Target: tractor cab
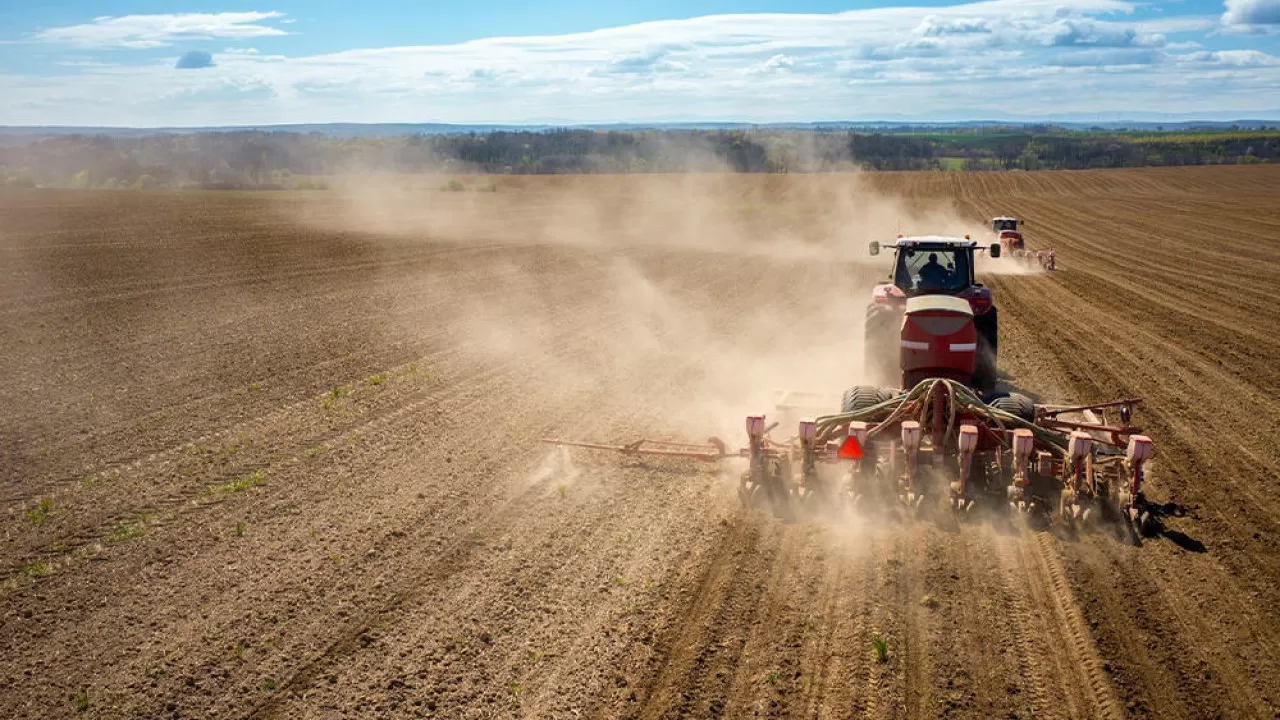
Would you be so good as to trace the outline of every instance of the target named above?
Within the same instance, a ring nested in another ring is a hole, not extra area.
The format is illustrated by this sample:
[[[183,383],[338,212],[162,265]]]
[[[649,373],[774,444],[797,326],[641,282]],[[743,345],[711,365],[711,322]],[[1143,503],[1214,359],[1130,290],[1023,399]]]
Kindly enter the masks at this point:
[[[1018,229],[1020,221],[1015,218],[1008,216],[992,218],[992,232],[1007,251],[1011,252],[1024,250],[1024,245],[1023,233]]]
[[[977,251],[988,251],[992,257],[1000,257],[1001,247],[998,243],[987,247],[980,247],[978,243],[967,238],[956,238],[941,236],[899,237],[894,245],[895,261],[891,277],[894,294],[900,298],[939,294],[968,296],[975,288],[982,288],[974,280],[974,256]],[[871,255],[878,255],[881,249],[880,242],[871,242],[870,250]]]
[[[1005,231],[1018,232],[1018,220],[1012,217],[997,217],[992,219],[992,232],[998,234]]]

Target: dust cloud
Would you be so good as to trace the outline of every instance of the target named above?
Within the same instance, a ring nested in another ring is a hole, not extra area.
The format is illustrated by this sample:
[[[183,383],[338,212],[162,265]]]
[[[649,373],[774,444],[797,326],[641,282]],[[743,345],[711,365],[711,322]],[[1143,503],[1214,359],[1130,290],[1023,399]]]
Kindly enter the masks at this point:
[[[549,407],[581,407],[594,419],[582,428],[593,440],[620,442],[641,431],[656,437],[698,441],[715,434],[733,445],[741,441],[743,417],[754,412],[772,415],[779,391],[801,391],[818,397],[813,415],[839,411],[839,393],[860,381],[863,321],[871,286],[888,276],[892,255],[869,256],[869,241],[890,242],[897,233],[962,235],[981,231],[944,202],[884,195],[873,190],[859,172],[759,175],[709,171],[669,175],[585,176],[430,176],[352,175],[337,183],[322,201],[289,208],[297,220],[320,227],[357,232],[397,242],[510,248],[505,261],[478,263],[466,273],[440,273],[421,279],[434,296],[449,295],[469,351],[482,363],[511,363],[537,370],[538,387],[522,390],[540,393]]]
[[[1046,273],[1034,255],[1016,257],[1012,255],[1006,254],[998,258],[985,257],[978,261],[976,269],[979,276],[986,275],[1034,275]]]

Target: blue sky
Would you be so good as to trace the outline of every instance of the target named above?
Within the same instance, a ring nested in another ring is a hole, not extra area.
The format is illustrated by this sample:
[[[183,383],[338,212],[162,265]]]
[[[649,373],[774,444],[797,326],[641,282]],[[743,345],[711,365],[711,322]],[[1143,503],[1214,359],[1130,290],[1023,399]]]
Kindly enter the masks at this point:
[[[2,0],[0,24],[0,124],[179,126],[329,122],[572,123],[703,120],[800,121],[879,119],[944,120],[1056,117],[1099,120],[1178,116],[1280,119],[1280,0],[1188,0],[1158,3],[1123,0],[990,0],[983,2],[836,2],[832,0],[664,0],[600,2],[365,2],[357,4],[264,0],[232,5],[156,1]]]

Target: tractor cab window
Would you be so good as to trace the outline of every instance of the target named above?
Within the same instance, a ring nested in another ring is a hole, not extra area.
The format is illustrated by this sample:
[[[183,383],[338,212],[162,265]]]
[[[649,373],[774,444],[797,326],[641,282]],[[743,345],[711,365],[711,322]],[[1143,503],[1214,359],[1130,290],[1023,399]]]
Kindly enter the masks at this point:
[[[997,232],[1006,231],[1017,231],[1017,221],[1014,219],[1001,219],[993,221],[993,231]]]
[[[971,270],[969,266],[969,256],[967,252],[944,248],[936,249],[921,249],[908,247],[900,250],[895,277],[895,284],[905,292],[957,292],[969,287],[971,278]]]

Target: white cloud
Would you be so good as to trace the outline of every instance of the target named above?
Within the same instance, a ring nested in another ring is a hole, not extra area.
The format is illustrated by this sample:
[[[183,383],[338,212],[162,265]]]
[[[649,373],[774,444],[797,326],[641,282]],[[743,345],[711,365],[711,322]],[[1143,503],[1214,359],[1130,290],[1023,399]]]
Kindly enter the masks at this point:
[[[1146,19],[1132,23],[1132,27],[1140,32],[1155,34],[1170,34],[1179,33],[1206,32],[1214,29],[1219,26],[1220,20],[1219,16],[1201,15],[1190,15],[1188,16],[1160,17]]]
[[[648,51],[623,55],[609,60],[604,68],[597,69],[597,73],[609,74],[642,75],[653,73],[674,72],[681,72],[687,70],[688,66],[681,62],[670,59],[670,50],[657,49]]]
[[[1226,10],[1221,21],[1226,25],[1280,25],[1280,0],[1226,0],[1225,5]]]
[[[112,16],[101,16],[86,24],[51,28],[35,33],[33,37],[35,41],[70,45],[83,48],[114,48],[145,49],[169,46],[178,41],[219,38],[240,39],[284,35],[285,31],[261,23],[265,20],[282,18],[283,12],[227,12],[214,14],[200,13]]]
[[[795,65],[795,60],[789,56],[784,54],[775,54],[764,61],[748,68],[748,73],[763,74],[768,74],[781,72],[791,70]]]
[[[979,33],[989,33],[993,32],[991,21],[984,18],[942,18],[936,15],[929,15],[924,18],[914,31],[916,34],[928,37],[933,37]]]
[[[193,50],[185,53],[179,57],[174,66],[177,69],[202,69],[214,66],[212,54],[206,51]]]
[[[1160,62],[1164,57],[1157,51],[1145,48],[1100,48],[1052,56],[1045,61],[1047,65],[1066,67],[1116,67],[1154,65]]]
[[[450,45],[373,48],[294,57],[230,49],[213,55],[213,66],[187,73],[174,71],[176,56],[146,65],[83,68],[50,76],[0,75],[0,124],[76,123],[86,105],[95,107],[95,123],[139,125],[188,125],[342,121],[587,122],[705,119],[785,120],[884,117],[888,115],[999,117],[1002,109],[1029,114],[1085,113],[1110,107],[1175,112],[1255,107],[1274,95],[1280,73],[1260,51],[1255,57],[1223,51],[1195,60],[1199,46],[1184,36],[1171,44],[1164,33],[1204,32],[1218,18],[1133,18],[1137,3],[1117,0],[993,0],[932,8],[889,7],[830,14],[741,14],[645,23],[560,36],[491,38]],[[177,35],[135,29],[112,42],[172,42]],[[281,33],[258,15],[235,18],[231,26]],[[187,23],[184,32],[216,32]]]
[[[1061,18],[1046,25],[1028,28],[1026,35],[1045,46],[1064,47],[1079,46],[1117,48],[1139,46],[1159,46],[1166,42],[1162,34],[1142,33],[1132,27],[1086,18]]]
[[[1280,66],[1280,58],[1255,50],[1225,50],[1221,51],[1206,51],[1196,52],[1181,56],[1180,60],[1185,63],[1207,64],[1225,67],[1275,67]]]

